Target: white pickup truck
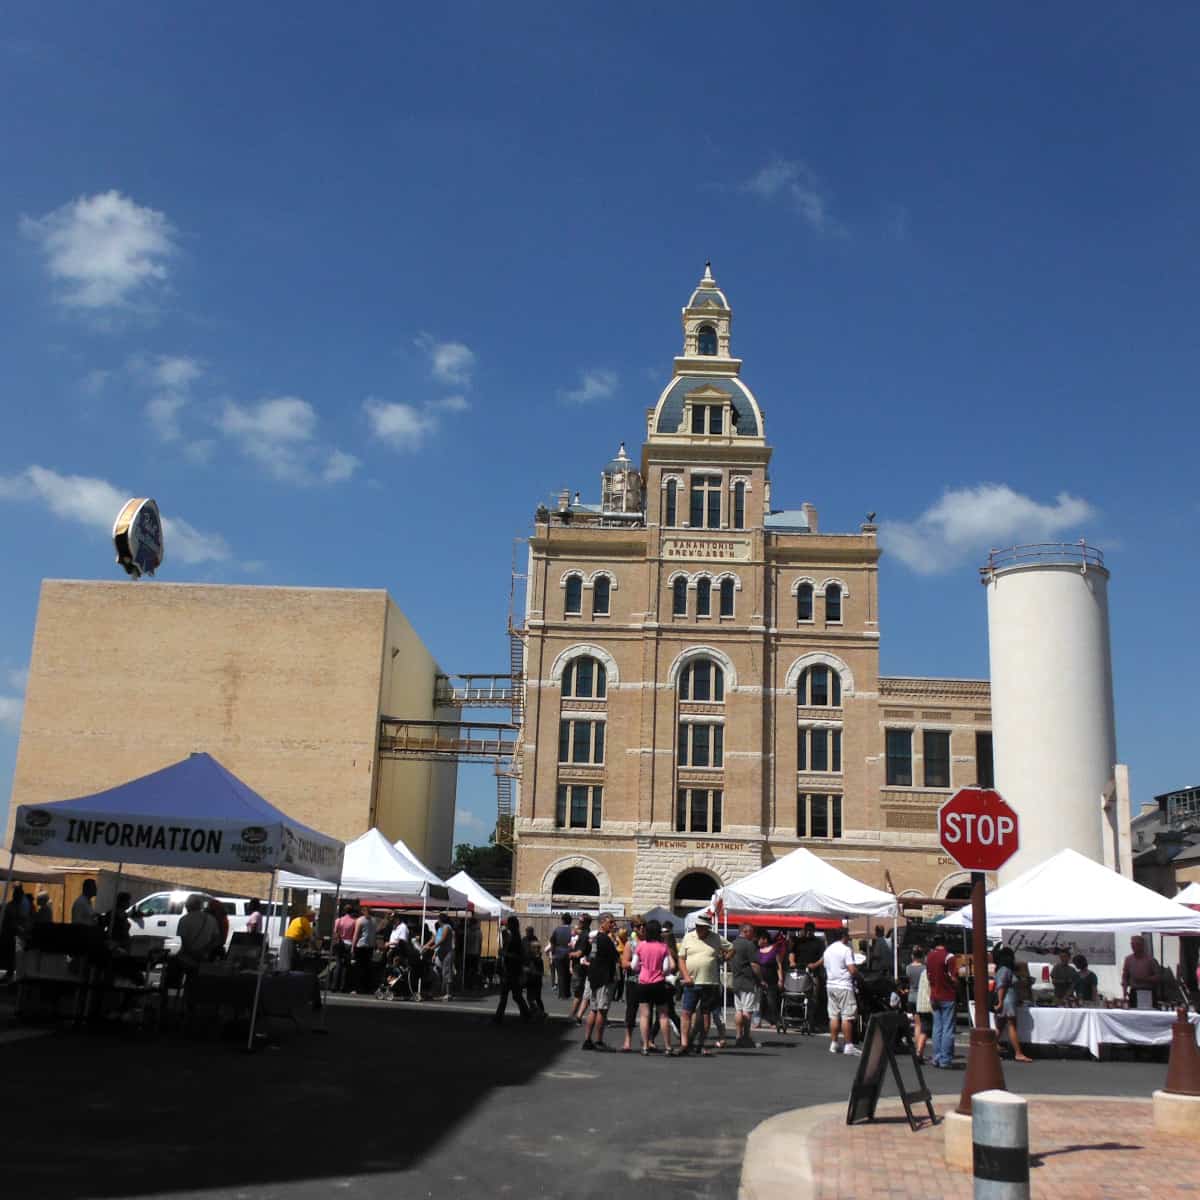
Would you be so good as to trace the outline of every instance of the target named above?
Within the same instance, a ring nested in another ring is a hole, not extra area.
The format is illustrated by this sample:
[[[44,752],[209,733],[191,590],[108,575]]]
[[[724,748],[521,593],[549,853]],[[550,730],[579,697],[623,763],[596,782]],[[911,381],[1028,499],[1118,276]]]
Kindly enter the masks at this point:
[[[166,951],[175,952],[179,949],[178,923],[186,910],[186,903],[190,896],[199,895],[206,904],[212,897],[206,893],[179,890],[154,893],[141,899],[128,910],[132,936],[162,939]],[[245,931],[250,899],[238,897],[216,897],[224,907],[228,917],[230,935]],[[270,947],[278,949],[282,935],[282,904],[259,901],[264,917],[271,913],[266,922]]]

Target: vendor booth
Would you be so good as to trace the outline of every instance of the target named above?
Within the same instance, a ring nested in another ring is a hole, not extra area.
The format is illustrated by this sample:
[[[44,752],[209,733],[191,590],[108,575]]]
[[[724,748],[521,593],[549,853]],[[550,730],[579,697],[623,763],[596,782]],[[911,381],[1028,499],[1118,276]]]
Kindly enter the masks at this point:
[[[987,895],[988,938],[1020,942],[1023,934],[1035,933],[1066,948],[1074,949],[1073,935],[1110,934],[1115,942],[1113,965],[1091,964],[1100,978],[1101,989],[1111,995],[1120,991],[1120,967],[1132,935],[1175,935],[1200,933],[1200,914],[1133,881],[1071,849],[1063,850]],[[1033,1043],[1083,1045],[1095,1055],[1102,1044],[1162,1045],[1170,1042],[1173,1013],[1153,1010],[1022,1006],[1018,1020],[1018,1034]],[[942,918],[940,925],[971,927],[971,910],[966,908]]]
[[[125,864],[273,874],[285,867],[315,878],[336,880],[341,874],[343,847],[341,841],[306,827],[280,811],[206,753],[194,753],[188,758],[140,778],[90,796],[40,805],[22,805],[17,808],[4,894],[5,904],[17,854],[118,863],[118,875]],[[263,939],[253,990],[249,1045],[253,1046],[254,1024],[262,991],[267,942]]]

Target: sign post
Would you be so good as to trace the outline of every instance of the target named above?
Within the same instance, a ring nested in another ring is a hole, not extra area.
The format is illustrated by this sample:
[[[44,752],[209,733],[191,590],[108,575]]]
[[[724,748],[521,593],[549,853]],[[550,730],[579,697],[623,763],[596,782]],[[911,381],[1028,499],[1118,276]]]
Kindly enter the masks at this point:
[[[987,963],[986,872],[998,870],[1019,848],[1018,815],[995,790],[964,787],[940,807],[938,817],[938,828],[942,847],[972,878],[972,936],[975,1018],[971,1031],[966,1074],[957,1112],[971,1115],[971,1099],[978,1092],[1005,1087],[995,1033],[990,1024]]]

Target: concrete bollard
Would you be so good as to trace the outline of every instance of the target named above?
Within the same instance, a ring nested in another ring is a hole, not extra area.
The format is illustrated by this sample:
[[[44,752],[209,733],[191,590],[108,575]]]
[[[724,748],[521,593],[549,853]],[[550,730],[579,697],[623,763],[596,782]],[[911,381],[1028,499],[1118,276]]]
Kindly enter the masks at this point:
[[[974,1094],[972,1105],[972,1128],[975,1200],[1030,1200],[1028,1116],[1026,1100],[1009,1092],[994,1089]]]

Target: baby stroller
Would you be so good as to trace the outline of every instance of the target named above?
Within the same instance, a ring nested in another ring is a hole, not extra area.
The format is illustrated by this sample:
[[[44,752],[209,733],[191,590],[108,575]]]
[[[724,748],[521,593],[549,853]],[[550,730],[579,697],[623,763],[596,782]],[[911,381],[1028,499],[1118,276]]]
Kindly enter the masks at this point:
[[[415,997],[416,970],[419,970],[419,956],[408,943],[401,943],[388,951],[384,979],[376,993],[378,999],[411,1000]],[[414,970],[414,959],[418,965]]]
[[[808,970],[791,969],[785,973],[780,1001],[779,1022],[783,1032],[789,1032],[794,1025],[802,1035],[810,1036],[814,1033],[811,1012],[816,990],[814,978]]]

